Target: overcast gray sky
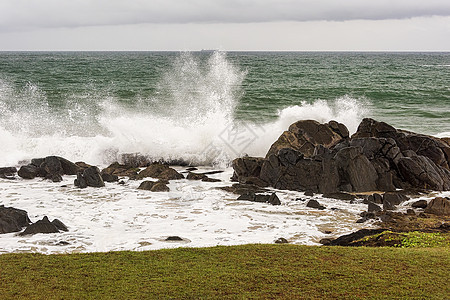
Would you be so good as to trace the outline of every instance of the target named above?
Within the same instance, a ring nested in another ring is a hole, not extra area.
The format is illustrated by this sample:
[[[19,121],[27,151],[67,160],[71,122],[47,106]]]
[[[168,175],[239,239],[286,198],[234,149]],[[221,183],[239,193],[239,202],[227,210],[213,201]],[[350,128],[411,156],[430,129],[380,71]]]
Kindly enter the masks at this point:
[[[211,49],[234,50],[409,50],[416,51],[427,50],[450,51],[450,0],[267,0],[60,0],[0,0],[0,50],[188,50]]]

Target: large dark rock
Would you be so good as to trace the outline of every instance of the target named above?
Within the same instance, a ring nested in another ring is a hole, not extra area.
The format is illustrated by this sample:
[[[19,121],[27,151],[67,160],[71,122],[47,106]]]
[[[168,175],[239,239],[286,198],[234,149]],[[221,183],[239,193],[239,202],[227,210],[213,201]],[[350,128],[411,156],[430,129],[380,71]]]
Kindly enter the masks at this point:
[[[251,177],[259,177],[260,175],[261,169],[264,159],[259,157],[244,157],[240,158],[233,159],[232,165],[234,172],[232,179],[233,181],[237,181],[241,182],[244,178]]]
[[[352,188],[351,192],[362,192],[373,191],[377,189],[376,182],[378,177],[375,169],[366,156],[362,154],[362,151],[360,147],[347,147],[340,150],[335,157],[340,176],[341,184],[351,184]]]
[[[401,176],[414,187],[419,188],[442,191],[443,190],[450,190],[450,171],[446,169],[439,167],[430,159],[424,156],[413,156],[411,157],[404,157],[399,160],[397,167]]]
[[[275,188],[327,194],[342,192],[354,193],[375,191],[393,192],[399,189],[412,191],[417,190],[450,190],[450,177],[449,164],[450,146],[446,140],[399,130],[385,123],[364,118],[355,134],[349,139],[344,125],[334,122],[320,124],[315,121],[299,121],[290,126],[271,147],[265,158],[246,157],[235,159],[233,165],[235,171],[232,178],[242,183],[249,183],[261,186],[271,186]],[[384,206],[390,209],[399,203],[389,198]]]
[[[356,138],[365,137],[392,138],[396,143],[402,152],[409,150],[413,151],[418,155],[427,157],[433,161],[437,166],[449,169],[450,161],[450,145],[443,139],[441,139],[430,136],[419,134],[403,130],[398,130],[391,126],[383,122],[379,122],[369,118],[365,118],[360,124],[356,133],[352,137],[352,139]]]
[[[289,148],[301,152],[305,157],[309,157],[313,156],[315,147],[318,145],[323,145],[328,148],[332,147],[348,136],[348,131],[344,125],[333,121],[332,124],[320,124],[319,122],[312,120],[302,120],[292,124],[287,131],[286,130],[271,147],[266,156],[267,159],[270,155],[276,155],[278,151],[284,148]]]
[[[76,187],[84,188],[88,186],[95,187],[104,187],[105,185],[101,175],[100,171],[97,167],[93,166],[84,170],[82,174],[80,171],[77,175],[77,179],[75,179],[74,183]]]
[[[28,164],[30,165],[21,166],[18,172],[18,175],[23,178],[26,179],[32,179],[38,176],[39,174],[39,167],[36,166],[32,164]]]
[[[19,234],[20,236],[29,235],[40,233],[56,233],[60,232],[60,228],[64,230],[65,231],[67,231],[67,227],[60,221],[59,220],[55,220],[51,223],[46,215],[44,218],[28,226],[24,231]]]
[[[14,179],[14,176],[16,172],[17,174],[17,169],[14,167],[4,167],[0,168],[0,178],[9,179]]]
[[[2,205],[0,205],[0,234],[15,232],[21,231],[23,227],[28,226],[31,222],[28,217],[28,215],[26,211],[10,207],[5,207]]]

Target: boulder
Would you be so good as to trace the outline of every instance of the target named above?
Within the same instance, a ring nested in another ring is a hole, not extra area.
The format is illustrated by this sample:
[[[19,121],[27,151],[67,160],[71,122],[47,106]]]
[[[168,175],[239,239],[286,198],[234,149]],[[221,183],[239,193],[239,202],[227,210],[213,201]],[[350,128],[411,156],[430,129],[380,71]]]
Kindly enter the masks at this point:
[[[278,238],[278,239],[274,241],[274,243],[279,244],[285,244],[289,243],[288,240],[282,237]]]
[[[138,188],[139,189],[144,190],[148,190],[154,192],[166,192],[170,190],[168,186],[167,186],[165,182],[157,181],[156,182],[150,181],[143,181]]]
[[[10,207],[5,207],[2,205],[0,205],[0,234],[15,232],[21,231],[23,227],[28,226],[31,222],[28,217],[28,215],[26,211]]]
[[[434,214],[437,215],[450,216],[450,198],[436,197],[429,202],[425,210],[426,213]]]
[[[170,180],[183,179],[184,177],[183,175],[179,173],[174,169],[166,165],[158,163],[153,163],[145,169],[138,173],[138,174],[135,179],[142,179],[146,177],[159,178],[157,179],[166,180]]]
[[[410,205],[414,208],[419,208],[424,209],[426,208],[428,204],[426,200],[419,200],[415,202]]]
[[[317,200],[311,199],[311,201],[310,199],[306,205],[307,207],[322,210],[326,209],[326,207],[320,204]]]
[[[0,178],[7,179],[14,179],[15,172],[16,173],[17,173],[17,169],[14,167],[4,167],[0,168]]]
[[[187,174],[186,179],[191,180],[203,180],[203,179],[207,178],[207,176],[201,173],[198,173],[188,172],[188,176]]]
[[[261,169],[264,159],[259,157],[243,157],[241,158],[237,158],[233,160],[232,164],[233,170],[234,168],[234,173],[231,179],[233,181],[237,181],[241,182],[243,180],[248,177],[252,177],[257,178],[260,176]]]
[[[105,185],[101,175],[100,171],[97,167],[93,166],[84,170],[82,174],[80,171],[77,175],[77,178],[74,183],[76,187],[84,188],[88,186],[95,187],[104,187]]]
[[[101,171],[102,176],[104,174],[119,176],[135,177],[139,171],[139,168],[136,167],[131,165],[119,164],[118,162],[114,162],[106,168]]]
[[[402,152],[409,150],[413,151],[418,155],[425,156],[438,166],[448,170],[450,163],[450,146],[446,141],[446,140],[402,130],[398,130],[391,126],[383,122],[379,122],[369,118],[367,118],[362,120],[356,132],[352,137],[352,139],[356,138],[367,137],[388,138],[392,138],[396,143]]]
[[[397,166],[401,176],[414,187],[419,188],[442,191],[443,190],[450,190],[450,171],[446,169],[437,166],[432,160],[427,157],[418,155],[416,156],[400,158]]]
[[[18,172],[18,175],[24,179],[33,179],[39,175],[39,167],[36,166],[32,164],[28,164],[30,165],[21,166]]]
[[[320,124],[319,122],[312,120],[303,120],[293,123],[279,138],[270,148],[266,156],[267,159],[271,155],[277,154],[280,149],[289,148],[301,152],[306,157],[312,157],[314,153],[314,150],[317,145],[322,145],[329,148],[335,145],[341,141],[346,137],[348,137],[348,131],[344,125],[336,122],[332,122],[332,125],[328,124]]]
[[[59,223],[60,221],[54,223],[50,222],[47,216],[44,216],[44,218],[28,226],[24,231],[19,234],[20,236],[29,235],[40,233],[58,233],[59,231]],[[67,229],[67,227],[63,226]]]

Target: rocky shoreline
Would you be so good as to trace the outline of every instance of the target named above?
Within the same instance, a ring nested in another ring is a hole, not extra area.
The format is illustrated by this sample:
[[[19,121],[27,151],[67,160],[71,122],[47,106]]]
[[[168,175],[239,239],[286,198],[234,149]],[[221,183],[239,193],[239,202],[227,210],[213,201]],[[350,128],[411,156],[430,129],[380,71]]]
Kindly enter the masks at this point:
[[[352,201],[362,198],[368,208],[357,222],[361,223],[375,219],[380,229],[355,233],[346,238],[324,239],[322,243],[328,245],[364,245],[359,241],[368,235],[380,234],[379,230],[389,230],[397,232],[417,231],[430,232],[448,232],[450,225],[450,199],[437,197],[429,202],[423,201],[414,202],[406,213],[395,212],[396,206],[415,196],[427,194],[434,191],[450,191],[450,140],[437,138],[397,129],[385,123],[365,118],[359,126],[357,132],[351,136],[344,125],[334,121],[324,124],[309,120],[295,122],[272,145],[265,157],[238,157],[231,163],[234,170],[232,179],[236,184],[219,188],[237,195],[235,200],[261,202],[277,205],[282,204],[273,189],[299,191],[304,192],[306,197],[321,193],[324,197]],[[116,162],[101,170],[84,162],[72,162],[59,156],[32,159],[30,163],[21,166],[18,171],[15,167],[0,168],[0,178],[14,180],[16,175],[24,179],[42,178],[55,182],[61,182],[64,175],[77,175],[73,185],[81,189],[88,187],[103,188],[106,182],[124,183],[123,178],[134,180],[153,179],[143,181],[137,189],[155,192],[169,192],[168,182],[172,180],[200,180],[206,182],[221,181],[208,177],[209,173],[195,172],[196,168],[187,168],[184,173],[178,172],[167,163],[151,161],[142,156],[129,154],[123,157],[122,163]],[[0,206],[0,233],[21,232],[21,235],[67,231],[67,226],[57,219],[51,222],[46,217],[32,224],[24,210]],[[314,199],[309,199],[307,207],[321,210],[326,208]],[[376,245],[372,241],[366,245]]]

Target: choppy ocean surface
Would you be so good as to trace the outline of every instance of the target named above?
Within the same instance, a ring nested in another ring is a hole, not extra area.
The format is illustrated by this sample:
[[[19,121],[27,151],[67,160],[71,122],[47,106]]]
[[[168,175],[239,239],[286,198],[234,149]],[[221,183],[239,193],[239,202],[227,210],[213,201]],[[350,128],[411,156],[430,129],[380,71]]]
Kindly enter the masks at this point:
[[[355,204],[314,196],[329,209],[322,211],[306,208],[306,203],[296,198],[308,199],[300,192],[277,191],[282,202],[281,206],[236,201],[237,196],[215,189],[228,184],[232,171],[229,164],[232,159],[240,155],[264,156],[270,146],[291,123],[301,119],[314,119],[321,122],[336,120],[345,124],[353,133],[363,117],[371,117],[399,128],[440,137],[450,136],[450,53],[318,53],[238,52],[234,53],[118,52],[82,52],[68,53],[0,52],[0,167],[16,166],[32,158],[54,155],[103,167],[119,159],[123,153],[139,153],[156,159],[179,160],[207,169],[223,169],[224,173],[215,175],[222,183],[208,183],[183,180],[171,181],[169,193],[154,193],[136,190],[140,181],[127,181],[125,185],[108,184],[102,189],[89,188],[82,190],[73,187],[73,176],[65,176],[62,184],[41,180],[0,180],[0,204],[27,210],[33,222],[45,216],[62,220],[70,229],[68,233],[19,237],[14,234],[0,235],[0,253],[26,251],[47,253],[122,250],[143,250],[169,247],[226,245],[248,243],[270,243],[282,236],[296,244],[316,244],[320,238],[342,234],[366,225],[356,224],[357,213],[367,208],[361,203]],[[174,235],[184,237],[184,242],[165,242],[165,237]]]

